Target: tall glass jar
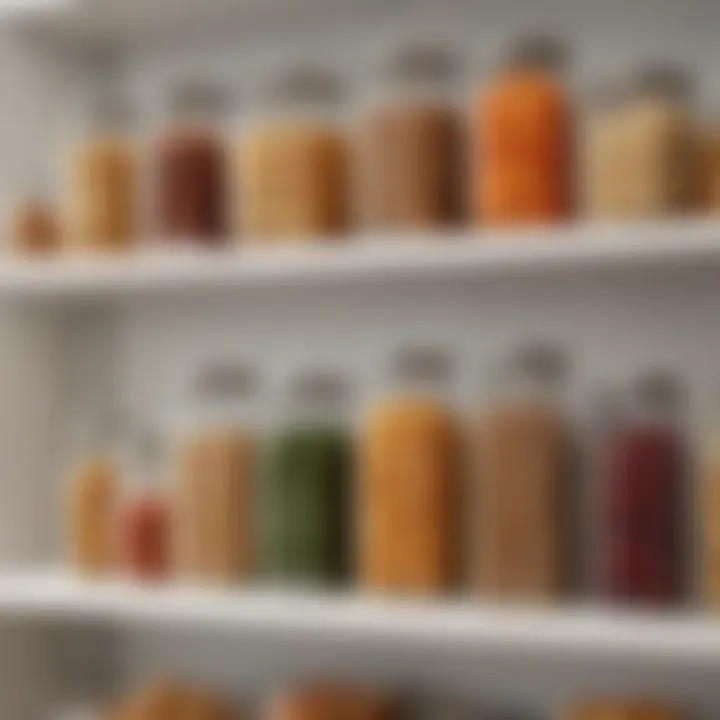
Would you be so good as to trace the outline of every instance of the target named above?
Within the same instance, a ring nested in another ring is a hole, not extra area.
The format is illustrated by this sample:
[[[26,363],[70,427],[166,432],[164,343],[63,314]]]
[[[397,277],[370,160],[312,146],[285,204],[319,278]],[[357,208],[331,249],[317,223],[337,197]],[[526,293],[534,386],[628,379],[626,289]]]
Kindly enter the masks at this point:
[[[68,482],[66,501],[66,514],[70,561],[75,571],[86,577],[96,577],[109,575],[115,567],[115,544],[114,531],[121,479],[115,444],[115,430],[108,419],[94,420],[87,429],[82,452],[72,468]]]
[[[176,488],[173,501],[175,514],[175,561],[180,575],[191,580],[226,584],[246,580],[255,569],[255,527],[256,455],[260,425],[258,402],[260,398],[259,379],[255,370],[248,365],[214,364],[202,369],[195,381],[192,409],[182,421],[183,428],[177,433],[174,451]]]
[[[458,109],[458,70],[456,60],[442,47],[415,45],[405,49],[392,58],[368,102],[368,107],[361,116],[356,143],[355,209],[360,226],[367,230],[425,230],[456,225],[462,217],[466,170],[463,164],[465,131]]]
[[[685,438],[679,420],[679,383],[674,377],[659,373],[649,373],[638,378],[624,410],[606,434],[598,472],[596,554],[598,588],[601,596],[612,601],[642,604],[666,604],[679,601],[685,593],[688,576],[685,558],[688,457]]]
[[[238,186],[241,199],[239,225],[244,236],[259,242],[294,242],[335,235],[347,230],[348,192],[348,152],[346,132],[340,120],[340,86],[337,79],[328,73],[307,68],[300,68],[283,75],[267,85],[256,115],[244,130],[237,153]]]
[[[704,604],[716,611],[720,606],[720,523],[718,519],[720,515],[720,425],[718,425],[717,412],[718,403],[716,398],[715,405],[715,413],[712,419],[713,424],[703,440],[702,448],[701,477],[700,492],[698,493],[697,514],[700,519],[700,556],[699,573],[701,598]]]
[[[399,353],[394,362],[390,394],[372,405],[362,427],[359,475],[357,524],[358,528],[359,581],[365,589],[398,594],[440,594],[450,590],[455,579],[457,559],[456,506],[456,428],[447,398],[451,368],[449,357],[439,348],[413,348]]]
[[[89,133],[71,146],[66,171],[64,193],[64,244],[71,249],[99,251],[120,251],[129,249],[135,244],[139,215],[139,175],[135,143],[130,130],[130,115],[128,107],[116,100],[103,99],[93,108]]]
[[[676,69],[654,66],[639,73],[635,80],[633,93],[621,114],[625,181],[623,185],[626,194],[624,216],[638,219],[667,217],[687,211],[693,204],[696,193],[697,163],[697,134],[689,114],[689,85],[687,77]]]
[[[490,400],[477,416],[472,433],[471,497],[470,572],[477,593],[504,600],[535,601],[557,600],[567,588],[572,544],[567,521],[570,515],[569,470],[569,433],[561,392],[564,375],[564,358],[558,349],[544,345],[529,345],[519,349],[498,367]]]
[[[221,126],[228,109],[228,96],[219,88],[205,83],[188,83],[176,88],[170,99],[170,121],[157,139],[153,154],[153,212],[157,234],[167,242],[215,246],[227,241],[228,229],[229,164],[226,143]]]
[[[574,141],[574,121],[571,103],[560,73],[564,53],[559,43],[546,38],[526,38],[516,44],[498,73],[478,99],[473,119],[474,217],[478,224],[550,223],[565,219],[572,213],[572,149]]]
[[[350,573],[351,467],[351,441],[348,427],[346,386],[339,376],[322,371],[311,371],[297,375],[290,385],[284,413],[285,419],[269,444],[260,511],[262,566],[267,578],[281,582],[308,584],[337,584],[346,581]]]

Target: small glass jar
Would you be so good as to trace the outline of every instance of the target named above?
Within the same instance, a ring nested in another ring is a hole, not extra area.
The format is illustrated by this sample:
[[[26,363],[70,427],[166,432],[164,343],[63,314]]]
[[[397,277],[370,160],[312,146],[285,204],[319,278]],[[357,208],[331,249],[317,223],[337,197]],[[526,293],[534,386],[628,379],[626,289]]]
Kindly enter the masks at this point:
[[[475,221],[479,224],[540,224],[557,222],[568,218],[572,211],[572,148],[574,144],[574,122],[571,104],[561,73],[564,55],[563,47],[551,38],[524,38],[514,45],[497,75],[483,91],[476,104],[473,122],[473,201]]]
[[[356,169],[354,205],[360,227],[365,230],[428,230],[456,225],[462,218],[466,170],[463,165],[465,137],[458,107],[458,68],[455,58],[442,47],[413,45],[393,56],[371,94],[357,130],[355,154]]]
[[[688,455],[685,438],[680,425],[680,385],[673,376],[663,373],[647,373],[637,379],[624,408],[611,430],[606,433],[598,473],[595,562],[599,596],[612,601],[635,604],[667,604],[679,602],[685,594],[688,575],[685,559]]]
[[[74,570],[82,576],[90,578],[109,576],[115,566],[115,559],[113,530],[120,490],[121,475],[115,451],[115,432],[108,420],[96,421],[88,424],[82,451],[75,462],[69,478],[66,499],[66,515],[70,560]]]
[[[123,501],[119,508],[117,520],[117,551],[119,567],[125,577],[137,582],[154,582],[168,578],[170,564],[171,516],[167,494],[161,486],[161,450],[159,437],[148,430],[136,434],[129,471],[127,475]]]
[[[98,251],[123,251],[131,249],[135,245],[139,216],[139,175],[135,141],[131,131],[131,112],[125,104],[115,100],[103,99],[92,110],[90,132],[72,147],[67,165],[63,214],[64,244],[70,249]]]
[[[238,186],[241,199],[239,223],[243,235],[251,242],[301,242],[309,239],[334,236],[347,230],[348,215],[348,145],[345,130],[340,120],[341,94],[338,80],[328,73],[307,68],[300,68],[283,75],[267,85],[255,116],[244,129],[237,153]]]
[[[198,82],[184,84],[175,89],[170,99],[170,117],[167,125],[156,140],[153,156],[154,160],[152,197],[156,231],[162,241],[177,244],[208,246],[217,246],[227,242],[229,218],[228,210],[230,170],[228,154],[222,124],[227,118],[229,99],[226,93],[214,86]]]
[[[35,189],[25,193],[15,200],[9,207],[7,229],[7,234],[10,240],[10,251],[23,256],[44,256],[59,251],[61,242],[60,223],[56,206],[45,193]]]
[[[260,397],[259,379],[254,369],[246,365],[217,363],[203,368],[196,379],[193,390],[193,409],[174,441],[176,491],[173,496],[176,516],[175,559],[179,573],[186,579],[215,584],[229,584],[248,580],[255,567],[255,525],[256,459],[259,429],[258,401]]]
[[[571,541],[567,521],[570,516],[568,479],[569,461],[569,434],[563,406],[562,389],[566,363],[561,352],[550,345],[526,345],[503,360],[497,369],[491,398],[478,415],[472,432],[471,515],[468,558],[473,586],[478,594],[504,600],[529,601],[550,601],[559,599],[568,586]]]
[[[261,505],[261,542],[263,571],[268,578],[283,583],[334,585],[343,584],[348,578],[350,569],[351,505],[351,441],[348,427],[347,388],[342,378],[335,373],[317,370],[298,373],[292,381],[288,390],[283,422],[270,444]]]
[[[440,595],[451,589],[456,575],[459,536],[456,532],[457,454],[455,422],[446,400],[452,367],[449,356],[440,348],[418,347],[399,352],[393,365],[392,387],[388,395],[373,404],[362,426],[358,493],[359,501],[357,517],[360,583],[365,589],[396,594]]]
[[[685,213],[695,204],[698,171],[697,132],[693,125],[689,112],[690,90],[688,78],[677,69],[666,67],[652,67],[639,72],[634,82],[634,90],[621,114],[623,140],[624,216],[629,218],[644,219],[660,218]]]
[[[708,123],[704,130],[700,143],[701,165],[700,210],[705,214],[716,216],[720,213],[720,122],[716,121]]]

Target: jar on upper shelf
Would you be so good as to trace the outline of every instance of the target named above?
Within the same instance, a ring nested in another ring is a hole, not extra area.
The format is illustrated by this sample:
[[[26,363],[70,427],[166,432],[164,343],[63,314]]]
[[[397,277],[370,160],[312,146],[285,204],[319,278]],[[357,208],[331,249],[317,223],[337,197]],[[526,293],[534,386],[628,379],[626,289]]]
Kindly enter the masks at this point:
[[[228,117],[229,95],[213,84],[202,82],[188,82],[176,88],[170,98],[169,117],[166,125],[156,140],[152,160],[151,212],[154,218],[155,232],[163,242],[207,246],[221,245],[228,241],[229,223],[230,166],[222,122]]]
[[[466,170],[464,165],[465,129],[458,107],[458,89],[459,69],[457,59],[443,46],[415,44],[404,49],[392,56],[379,80],[374,83],[356,129],[354,160],[354,211],[359,227],[364,230],[390,230],[403,231],[440,229],[457,225],[463,217]]]
[[[449,356],[440,348],[418,347],[401,351],[393,362],[391,387],[387,395],[371,405],[361,427],[358,475],[358,504],[356,524],[358,533],[359,583],[363,589],[401,595],[438,595],[452,591],[456,578],[459,538],[457,523],[457,435],[454,417],[449,402],[451,363]]]
[[[187,579],[209,583],[229,584],[246,580],[255,569],[255,527],[257,453],[261,420],[259,412],[260,387],[257,372],[252,366],[242,363],[213,363],[201,369],[193,385],[191,406],[180,422],[182,426],[173,438],[174,472],[176,485],[173,500],[176,521],[174,541],[175,562],[180,575]]]
[[[242,132],[236,155],[237,192],[239,196],[237,224],[248,240],[263,243],[303,242],[344,233],[348,228],[348,168],[349,164],[347,134],[341,116],[343,94],[339,80],[329,72],[302,67],[282,74],[265,85],[255,113]]]
[[[71,147],[67,165],[64,185],[63,220],[64,244],[71,249],[99,251],[121,251],[130,249],[135,245],[139,220],[139,197],[140,189],[137,150],[131,128],[132,118],[129,106],[116,98],[100,98],[92,109],[89,132]]]
[[[681,397],[679,381],[668,373],[652,372],[639,375],[611,424],[604,432],[596,470],[594,548],[593,574],[600,597],[614,602],[645,605],[665,605],[680,602],[686,595],[690,569],[687,562],[686,510],[688,501],[688,484],[689,461],[686,438],[680,421]]]
[[[351,509],[353,497],[351,481],[351,439],[348,422],[347,387],[342,377],[336,373],[322,370],[312,370],[298,374],[291,382],[283,411],[284,420],[274,432],[268,451],[260,507],[262,569],[266,576],[281,583],[297,583],[303,585],[337,585],[347,581],[351,568]]]
[[[510,601],[558,601],[569,587],[573,540],[569,532],[569,519],[572,515],[571,500],[574,495],[570,486],[570,433],[562,392],[566,365],[561,351],[548,344],[527,344],[500,362],[495,373],[489,399],[473,421],[470,434],[471,450],[469,497],[468,570],[475,593],[496,599]]]
[[[546,38],[525,38],[513,46],[501,68],[477,100],[473,114],[473,211],[476,224],[502,225],[551,223],[567,219],[573,213],[573,167],[574,121],[572,104],[561,73],[564,55],[563,47],[556,41]]]

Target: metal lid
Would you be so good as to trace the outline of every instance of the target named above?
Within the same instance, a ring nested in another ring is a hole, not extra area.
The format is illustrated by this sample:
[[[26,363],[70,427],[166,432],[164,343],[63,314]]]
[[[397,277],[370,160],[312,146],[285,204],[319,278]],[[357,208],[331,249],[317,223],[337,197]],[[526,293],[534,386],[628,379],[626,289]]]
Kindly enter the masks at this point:
[[[255,368],[249,364],[229,362],[216,362],[201,368],[195,380],[193,389],[196,397],[203,401],[216,402],[247,399],[258,394],[260,387],[259,377]]]
[[[294,400],[300,403],[317,404],[330,406],[342,402],[347,396],[347,384],[339,372],[327,369],[311,369],[298,372],[290,381],[289,390]]]
[[[119,131],[126,131],[132,129],[137,122],[137,114],[133,106],[127,99],[117,94],[100,93],[91,103],[90,116],[91,125],[96,130]]]
[[[393,363],[394,372],[401,377],[422,382],[443,382],[449,379],[453,370],[453,362],[447,351],[443,347],[418,345],[401,349],[396,353]]]
[[[506,65],[513,68],[527,68],[538,69],[553,72],[559,72],[567,62],[568,52],[567,46],[560,40],[549,35],[537,34],[529,34],[518,39],[513,43],[506,57]]]
[[[644,372],[636,377],[633,383],[633,391],[640,402],[646,407],[660,411],[674,411],[680,406],[684,394],[681,383],[677,375],[670,371],[662,369],[655,369]]]
[[[338,103],[342,97],[342,86],[337,76],[331,72],[323,69],[307,66],[297,66],[281,73],[268,83],[265,95],[266,100],[272,103],[288,103],[330,105]]]
[[[211,81],[201,80],[185,80],[174,87],[170,94],[169,105],[174,113],[185,116],[194,116],[201,115],[213,117],[220,117],[228,113],[235,104],[235,100],[230,92]]]
[[[459,63],[456,56],[446,47],[440,44],[418,43],[406,46],[394,54],[389,60],[386,67],[386,72],[389,77],[395,80],[445,82],[453,80],[459,74]]]
[[[685,102],[692,93],[692,83],[689,75],[681,66],[669,63],[656,63],[645,66],[636,72],[634,86],[637,94],[670,99]]]

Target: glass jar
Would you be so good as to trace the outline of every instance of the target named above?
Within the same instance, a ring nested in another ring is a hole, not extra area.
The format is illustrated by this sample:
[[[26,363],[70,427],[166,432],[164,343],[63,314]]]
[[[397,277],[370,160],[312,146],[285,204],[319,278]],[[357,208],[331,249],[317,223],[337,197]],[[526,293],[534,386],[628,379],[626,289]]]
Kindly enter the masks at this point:
[[[564,52],[559,43],[545,38],[526,38],[513,47],[506,62],[477,101],[473,119],[474,150],[474,216],[477,224],[551,223],[568,218],[572,211],[572,149],[574,142],[573,114],[570,100],[560,74]]]
[[[335,76],[306,68],[301,68],[287,73],[268,85],[256,116],[243,131],[237,154],[238,183],[242,200],[239,222],[243,235],[258,242],[294,242],[341,233],[347,229],[348,211],[348,146],[346,132],[339,120],[341,92]]]
[[[196,379],[193,390],[193,409],[175,441],[175,478],[177,483],[174,501],[176,523],[175,544],[175,558],[179,574],[188,579],[212,583],[229,584],[248,579],[255,567],[255,514],[256,454],[259,430],[258,402],[260,395],[259,379],[254,369],[247,365],[218,363],[203,368]]]
[[[271,720],[339,720],[390,720],[397,716],[397,707],[384,695],[374,691],[350,686],[325,684],[292,688],[270,698],[266,712],[263,716]]]
[[[693,126],[689,112],[689,84],[686,76],[674,68],[656,67],[641,71],[635,81],[634,92],[620,114],[623,157],[624,192],[623,217],[641,219],[666,217],[685,212],[694,205],[698,171],[697,146],[697,132]]]
[[[700,193],[702,211],[713,216],[720,214],[720,123],[716,121],[706,126],[700,145],[701,149],[702,177]]]
[[[262,567],[267,577],[282,582],[295,582],[303,584],[338,584],[346,581],[350,573],[351,464],[350,460],[351,442],[348,428],[346,386],[340,377],[333,373],[315,370],[296,375],[289,388],[285,419],[270,443],[261,504],[261,533]]]
[[[569,504],[569,433],[561,393],[564,376],[564,358],[558,349],[544,345],[526,345],[505,359],[497,369],[492,397],[476,418],[473,431],[470,493],[471,501],[471,530],[468,556],[471,578],[478,594],[504,600],[533,601],[550,601],[559,599],[568,586],[571,539],[568,532]]]
[[[455,579],[457,542],[456,531],[456,436],[454,420],[448,406],[447,395],[451,366],[450,359],[442,350],[435,348],[413,348],[399,353],[394,362],[391,392],[372,406],[362,428],[357,514],[359,562],[359,581],[366,589],[398,594],[439,594],[450,590]]]
[[[130,470],[127,474],[123,500],[119,507],[117,523],[117,550],[119,566],[126,578],[139,582],[158,581],[166,578],[169,572],[169,561],[171,530],[171,517],[167,494],[160,486],[160,439],[152,432],[146,431],[136,432],[131,453]]]
[[[679,385],[675,377],[662,373],[649,373],[638,378],[622,413],[605,435],[598,473],[596,549],[598,588],[601,596],[612,601],[643,604],[666,604],[679,601],[685,593],[688,569],[685,565],[685,518],[688,460],[685,438],[679,423]]]
[[[58,251],[60,247],[60,225],[56,208],[40,194],[28,194],[13,204],[10,209],[9,220],[9,233],[12,251],[26,256],[43,255]]]
[[[700,563],[699,567],[701,598],[705,604],[715,610],[720,609],[720,526],[717,521],[720,514],[720,432],[716,423],[704,440],[702,451],[702,478],[697,507],[700,524]],[[717,423],[716,415],[713,422]]]
[[[67,528],[71,563],[75,571],[83,576],[91,578],[110,574],[115,565],[115,548],[113,531],[120,488],[120,474],[114,447],[114,432],[108,420],[92,422],[85,431],[86,439],[82,444],[84,448],[70,474],[66,498]]]
[[[426,230],[458,224],[462,216],[465,172],[464,164],[464,129],[457,106],[458,69],[454,58],[442,48],[416,45],[408,47],[391,59],[366,110],[362,114],[357,134],[355,158],[357,165],[355,208],[360,226],[367,230]]]
[[[600,699],[571,706],[562,716],[572,720],[681,720],[687,715],[674,705],[657,702],[653,702],[642,699]]]
[[[163,241],[179,244],[213,246],[225,243],[228,237],[229,162],[225,139],[220,127],[228,111],[228,96],[217,87],[201,83],[188,83],[176,88],[170,100],[170,122],[157,139],[153,153],[154,163],[153,213],[158,234]]]
[[[129,109],[119,101],[105,99],[98,102],[92,113],[90,132],[71,147],[65,185],[64,225],[65,243],[71,249],[102,251],[123,251],[132,248],[135,243],[138,223],[139,189],[139,176],[135,142],[130,130],[131,118]]]

